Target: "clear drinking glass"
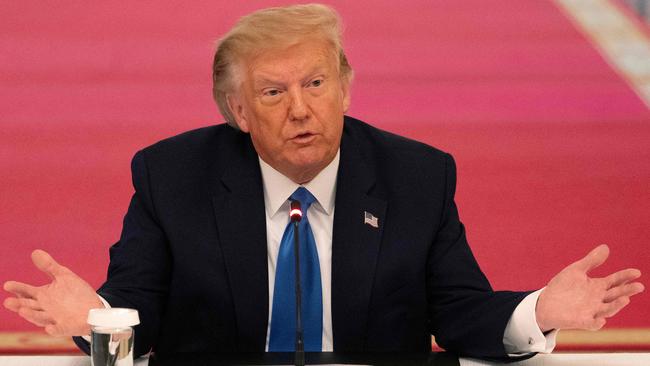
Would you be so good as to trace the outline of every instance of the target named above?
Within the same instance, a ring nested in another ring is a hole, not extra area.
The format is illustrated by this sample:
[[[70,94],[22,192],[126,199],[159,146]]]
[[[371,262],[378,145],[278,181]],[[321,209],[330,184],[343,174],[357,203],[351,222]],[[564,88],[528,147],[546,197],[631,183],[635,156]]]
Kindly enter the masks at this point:
[[[106,309],[91,309],[88,315],[88,322],[91,326],[91,366],[133,366],[134,325],[139,324],[138,310],[122,308],[108,308]]]

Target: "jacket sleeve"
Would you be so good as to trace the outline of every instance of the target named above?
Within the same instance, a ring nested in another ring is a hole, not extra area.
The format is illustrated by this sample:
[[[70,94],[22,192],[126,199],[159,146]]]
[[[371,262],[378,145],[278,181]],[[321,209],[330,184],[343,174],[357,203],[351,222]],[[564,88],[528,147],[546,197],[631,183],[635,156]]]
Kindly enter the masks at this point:
[[[443,213],[436,238],[428,253],[427,276],[427,293],[429,308],[429,327],[438,344],[445,349],[463,356],[509,360],[503,344],[504,331],[510,317],[516,307],[529,292],[519,292],[493,291],[487,279],[479,267],[467,242],[464,226],[460,221],[454,199],[456,183],[456,169],[452,156],[446,155],[446,189]]]
[[[140,324],[135,327],[134,354],[137,357],[147,353],[154,347],[159,333],[170,281],[171,259],[167,240],[164,232],[156,217],[155,200],[152,193],[144,151],[139,151],[132,160],[132,178],[135,191],[124,219],[120,240],[110,248],[110,262],[106,281],[97,292],[113,307],[133,308],[139,311]],[[75,337],[75,342],[84,352],[89,353],[88,343],[79,337]]]

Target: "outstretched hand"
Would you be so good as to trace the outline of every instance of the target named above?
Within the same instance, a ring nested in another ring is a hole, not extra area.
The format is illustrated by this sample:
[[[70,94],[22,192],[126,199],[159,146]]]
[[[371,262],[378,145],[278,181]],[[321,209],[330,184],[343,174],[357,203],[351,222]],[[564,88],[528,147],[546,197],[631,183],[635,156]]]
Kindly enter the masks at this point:
[[[544,332],[554,329],[576,329],[597,330],[604,326],[607,318],[612,317],[630,302],[630,297],[643,291],[645,287],[639,282],[632,282],[642,274],[638,269],[625,269],[602,278],[594,278],[587,276],[590,271],[604,263],[610,253],[607,245],[600,245],[594,249],[585,257],[569,265],[553,278],[539,296],[536,309],[536,316],[539,327]]]
[[[47,253],[41,250],[35,250],[32,254],[32,260],[35,266],[50,277],[51,282],[42,286],[33,286],[25,283],[10,281],[5,282],[4,289],[16,296],[5,299],[4,306],[8,309],[17,313],[22,317],[35,325],[43,327],[48,334],[59,336],[78,336],[90,334],[90,328],[86,322],[88,311],[93,308],[104,308],[103,304],[93,289],[89,284],[67,268],[59,264]]]

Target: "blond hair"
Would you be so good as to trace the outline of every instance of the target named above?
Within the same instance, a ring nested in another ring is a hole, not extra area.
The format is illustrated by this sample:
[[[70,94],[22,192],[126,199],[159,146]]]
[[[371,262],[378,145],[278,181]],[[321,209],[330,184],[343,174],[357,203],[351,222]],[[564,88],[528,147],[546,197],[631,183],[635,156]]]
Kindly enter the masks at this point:
[[[236,128],[237,124],[227,102],[226,94],[233,92],[237,82],[235,68],[236,64],[245,58],[269,48],[287,46],[297,43],[309,37],[319,37],[330,43],[333,51],[338,59],[339,76],[346,82],[351,82],[353,74],[352,69],[344,53],[342,43],[342,29],[340,19],[336,11],[327,6],[319,4],[307,4],[282,7],[276,7],[259,10],[243,17],[236,23],[234,27],[219,40],[213,63],[213,97],[227,123]]]

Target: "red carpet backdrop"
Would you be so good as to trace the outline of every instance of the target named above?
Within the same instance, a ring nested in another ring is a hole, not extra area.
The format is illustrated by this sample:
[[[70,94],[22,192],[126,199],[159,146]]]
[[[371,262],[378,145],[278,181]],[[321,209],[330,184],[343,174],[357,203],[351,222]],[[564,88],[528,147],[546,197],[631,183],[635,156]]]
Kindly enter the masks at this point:
[[[554,2],[537,0],[327,1],[339,11],[346,26],[345,46],[356,75],[353,87],[351,115],[383,128],[444,149],[456,157],[459,173],[457,200],[475,255],[496,289],[532,289],[542,287],[551,276],[598,244],[609,243],[613,254],[599,274],[630,266],[644,270],[647,287],[650,282],[650,111],[628,82]],[[5,1],[0,18],[0,280],[47,281],[31,264],[30,251],[41,247],[97,287],[103,282],[108,261],[108,247],[117,239],[132,190],[129,169],[131,156],[139,149],[171,134],[223,121],[211,99],[211,64],[214,40],[232,26],[236,19],[252,10],[288,2],[269,1],[208,1],[95,1]],[[642,293],[605,328],[650,328],[650,296]],[[4,308],[0,312],[0,332],[37,330]]]

